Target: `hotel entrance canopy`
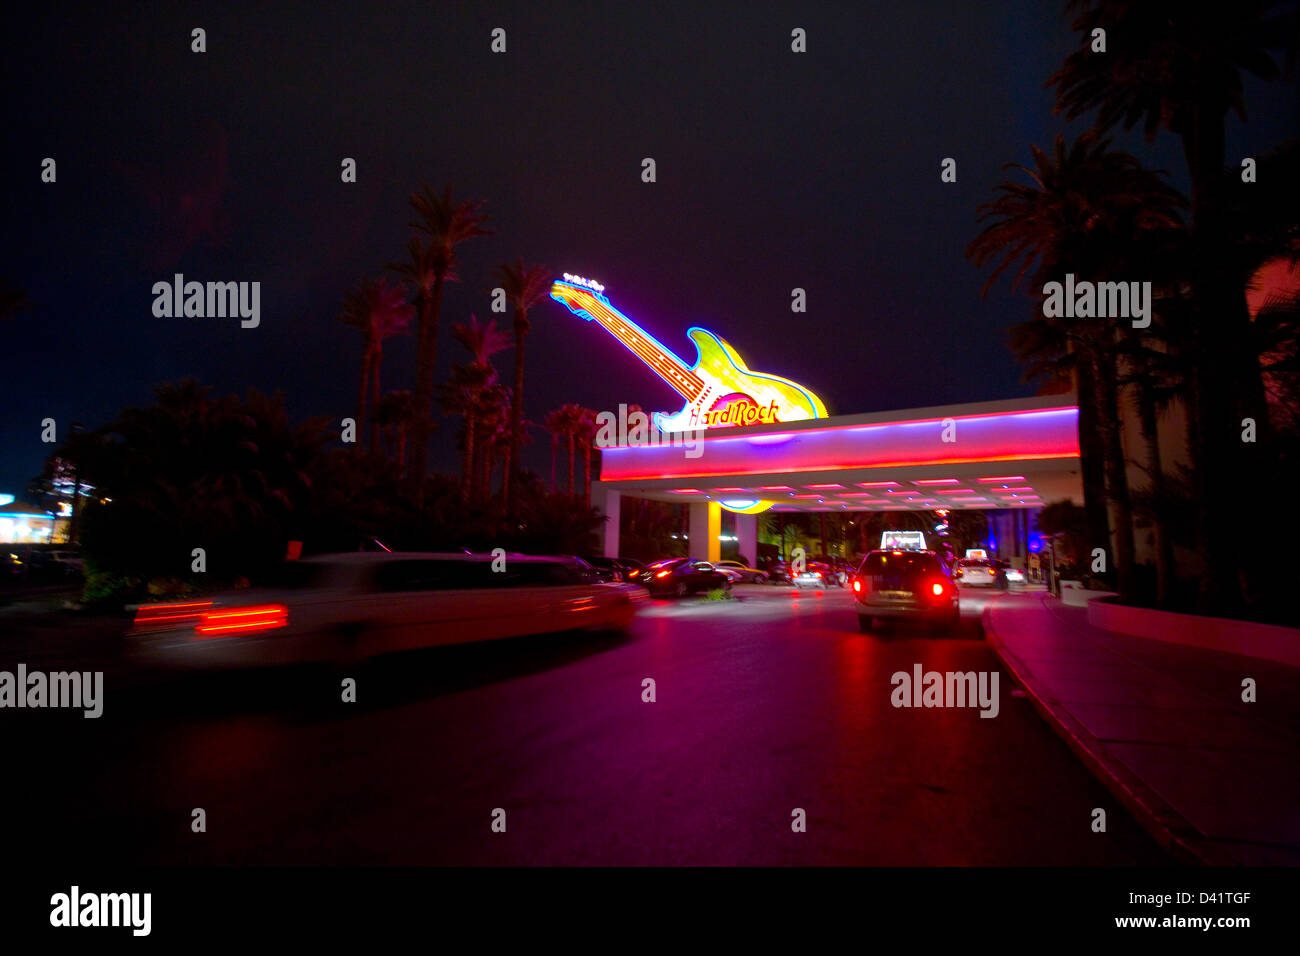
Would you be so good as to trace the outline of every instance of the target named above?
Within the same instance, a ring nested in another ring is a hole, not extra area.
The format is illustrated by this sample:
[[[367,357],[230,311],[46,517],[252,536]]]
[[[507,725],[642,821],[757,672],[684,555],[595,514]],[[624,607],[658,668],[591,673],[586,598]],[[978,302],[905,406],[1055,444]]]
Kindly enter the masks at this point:
[[[603,447],[598,499],[608,500],[611,492],[664,501],[710,503],[741,513],[760,511],[842,511],[1035,508],[1064,498],[1082,504],[1077,408],[1071,394],[703,430],[695,441]]]

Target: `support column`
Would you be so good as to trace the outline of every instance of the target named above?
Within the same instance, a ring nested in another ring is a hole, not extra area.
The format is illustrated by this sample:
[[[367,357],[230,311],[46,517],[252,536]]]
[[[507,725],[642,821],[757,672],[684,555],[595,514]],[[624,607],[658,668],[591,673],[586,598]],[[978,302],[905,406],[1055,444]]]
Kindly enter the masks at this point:
[[[598,533],[601,540],[601,554],[606,557],[618,557],[620,544],[619,539],[620,528],[621,494],[604,483],[597,481],[592,483],[592,505],[605,515],[606,519]]]
[[[721,549],[719,537],[721,532],[721,505],[714,500],[704,502],[692,502],[689,506],[689,529],[688,534],[689,556],[713,562],[720,560]]]
[[[751,567],[757,567],[758,556],[757,551],[758,515],[734,514],[738,548],[743,560],[747,561]]]

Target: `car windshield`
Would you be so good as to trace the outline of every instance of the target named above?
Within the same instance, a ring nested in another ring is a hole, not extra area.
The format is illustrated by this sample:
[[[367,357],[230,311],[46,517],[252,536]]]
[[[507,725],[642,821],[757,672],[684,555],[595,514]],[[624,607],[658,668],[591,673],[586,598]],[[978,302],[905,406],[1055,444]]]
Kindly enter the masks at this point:
[[[933,555],[922,552],[909,551],[891,552],[874,552],[864,559],[860,573],[866,575],[879,575],[922,574],[934,571],[938,565]]]

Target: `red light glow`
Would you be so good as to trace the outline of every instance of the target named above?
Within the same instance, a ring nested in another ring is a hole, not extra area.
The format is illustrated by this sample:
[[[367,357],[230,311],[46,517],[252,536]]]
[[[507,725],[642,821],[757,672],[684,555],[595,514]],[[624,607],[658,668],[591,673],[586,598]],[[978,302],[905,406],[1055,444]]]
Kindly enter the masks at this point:
[[[263,605],[234,609],[208,612],[204,614],[201,622],[196,628],[198,634],[220,636],[286,627],[288,623],[288,609],[282,605]]]

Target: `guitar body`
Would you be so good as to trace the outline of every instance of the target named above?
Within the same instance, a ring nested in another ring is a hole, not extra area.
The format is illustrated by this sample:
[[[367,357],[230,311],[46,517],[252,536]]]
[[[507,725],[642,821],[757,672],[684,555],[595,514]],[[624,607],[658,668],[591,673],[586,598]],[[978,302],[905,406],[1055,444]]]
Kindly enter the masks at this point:
[[[655,413],[656,426],[664,432],[709,427],[794,421],[826,417],[828,412],[819,397],[786,378],[751,371],[729,343],[706,329],[694,326],[687,333],[697,347],[697,360],[692,370],[706,385],[705,391],[675,414]]]

